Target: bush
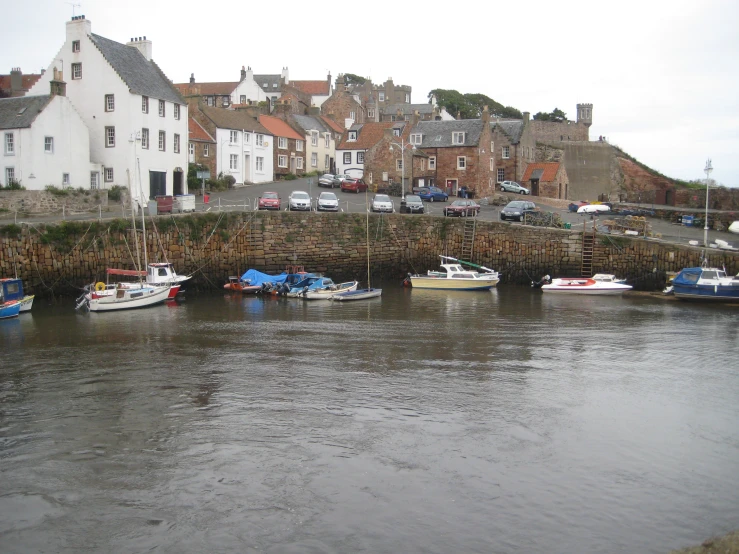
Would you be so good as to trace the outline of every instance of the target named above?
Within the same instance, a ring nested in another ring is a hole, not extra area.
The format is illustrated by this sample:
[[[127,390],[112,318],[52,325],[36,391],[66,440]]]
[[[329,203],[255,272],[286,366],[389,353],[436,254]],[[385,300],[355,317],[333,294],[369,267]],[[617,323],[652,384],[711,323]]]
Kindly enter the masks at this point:
[[[61,189],[53,185],[47,185],[45,188],[46,191],[55,196],[68,196],[69,194],[69,190],[67,189]]]
[[[284,176],[284,180],[289,181],[296,180],[297,178],[297,176],[296,175],[292,173],[289,173]]]
[[[112,201],[117,202],[121,201],[123,196],[124,187],[117,185],[113,185],[108,191],[108,199]]]
[[[21,185],[21,181],[16,179],[11,179],[5,187],[2,187],[2,185],[0,185],[0,189],[11,190],[26,190],[24,189],[26,188]]]

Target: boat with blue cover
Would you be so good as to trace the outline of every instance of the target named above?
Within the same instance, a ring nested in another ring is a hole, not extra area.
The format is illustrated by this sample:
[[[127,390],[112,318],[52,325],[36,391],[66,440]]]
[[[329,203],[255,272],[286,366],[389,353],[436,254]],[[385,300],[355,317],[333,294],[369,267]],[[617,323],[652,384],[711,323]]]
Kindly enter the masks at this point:
[[[683,268],[672,281],[672,292],[677,298],[691,300],[734,302],[739,301],[739,275],[729,276],[724,269],[708,267]]]

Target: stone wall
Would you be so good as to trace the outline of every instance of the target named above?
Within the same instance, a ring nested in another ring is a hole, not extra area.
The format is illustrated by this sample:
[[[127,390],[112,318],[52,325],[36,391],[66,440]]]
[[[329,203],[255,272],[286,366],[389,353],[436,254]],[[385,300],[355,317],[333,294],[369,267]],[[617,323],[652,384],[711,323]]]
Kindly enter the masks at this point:
[[[179,273],[194,275],[189,288],[221,288],[227,278],[253,268],[270,273],[282,271],[287,265],[302,264],[306,270],[323,272],[338,280],[354,278],[367,281],[366,214],[340,214],[247,212],[159,216],[146,226],[149,261],[171,261]],[[75,294],[83,285],[104,279],[106,267],[132,269],[135,249],[128,220],[68,222],[52,226],[0,226],[0,276],[19,275],[30,293],[42,295]],[[527,284],[543,275],[576,276],[580,274],[582,234],[576,231],[511,225],[506,223],[477,221],[472,261],[502,271],[502,283]],[[408,272],[422,272],[439,267],[439,254],[458,255],[462,250],[465,219],[396,215],[369,215],[370,257],[374,279],[399,279]],[[638,289],[653,290],[663,288],[666,272],[699,265],[702,249],[622,237],[599,236],[595,246],[593,272],[613,273],[631,280]],[[739,254],[708,249],[709,265],[725,266],[729,273],[739,273]]]
[[[575,141],[589,141],[589,127],[583,123],[571,122],[573,121],[559,122],[531,120],[527,124],[531,126],[531,131],[536,141],[540,142]]]
[[[16,212],[20,214],[48,215],[65,213],[80,213],[84,212],[97,213],[102,206],[102,212],[107,212],[111,209],[119,209],[119,202],[109,204],[108,197],[108,190],[102,189],[97,190],[83,189],[66,189],[55,194],[46,191],[30,191],[22,190],[14,191],[10,190],[0,191],[0,211],[11,212]]]

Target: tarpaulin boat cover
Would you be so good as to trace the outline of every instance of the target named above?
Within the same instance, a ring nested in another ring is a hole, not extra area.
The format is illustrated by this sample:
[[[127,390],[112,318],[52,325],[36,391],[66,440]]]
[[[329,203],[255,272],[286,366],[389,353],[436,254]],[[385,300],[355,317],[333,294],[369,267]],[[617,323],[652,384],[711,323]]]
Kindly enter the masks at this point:
[[[689,285],[687,286],[695,285],[698,281],[703,271],[701,267],[695,267],[691,268],[684,268],[673,280],[673,285]]]
[[[288,276],[287,272],[279,275],[271,275],[260,272],[254,269],[250,269],[241,276],[241,280],[249,282],[251,286],[260,286],[265,283],[278,284],[284,283]]]

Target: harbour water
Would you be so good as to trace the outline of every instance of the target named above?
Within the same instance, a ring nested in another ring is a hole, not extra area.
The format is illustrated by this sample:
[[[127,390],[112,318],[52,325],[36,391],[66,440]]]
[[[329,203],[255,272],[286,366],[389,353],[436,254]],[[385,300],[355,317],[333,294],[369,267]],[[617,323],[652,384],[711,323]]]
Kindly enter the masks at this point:
[[[30,315],[0,323],[0,542],[2,553],[55,552],[195,552],[344,553],[664,552],[739,528],[739,307],[691,304],[639,295],[601,298],[553,297],[521,286],[474,293],[410,290],[386,282],[382,298],[358,303],[316,302],[215,293],[191,295],[184,302],[136,311],[96,314],[76,314],[71,301],[51,306],[38,300]]]

